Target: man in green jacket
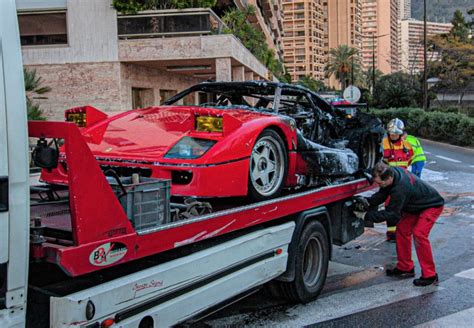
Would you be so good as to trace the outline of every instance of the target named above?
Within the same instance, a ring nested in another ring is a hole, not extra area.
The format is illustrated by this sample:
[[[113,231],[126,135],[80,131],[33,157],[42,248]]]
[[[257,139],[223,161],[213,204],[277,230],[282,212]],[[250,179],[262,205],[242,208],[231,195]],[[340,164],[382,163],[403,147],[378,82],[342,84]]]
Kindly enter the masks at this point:
[[[411,169],[412,173],[420,178],[421,178],[421,173],[423,169],[424,165],[426,161],[426,157],[424,153],[423,149],[418,139],[415,137],[411,135],[405,134],[404,138],[412,147],[413,151],[413,155],[411,163]]]

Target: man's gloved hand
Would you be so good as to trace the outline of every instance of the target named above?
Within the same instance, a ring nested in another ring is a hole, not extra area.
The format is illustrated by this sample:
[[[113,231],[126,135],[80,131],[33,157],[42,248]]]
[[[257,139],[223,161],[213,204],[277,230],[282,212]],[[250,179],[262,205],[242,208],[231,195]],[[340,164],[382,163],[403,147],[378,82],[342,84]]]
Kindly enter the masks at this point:
[[[354,215],[358,218],[364,220],[365,217],[367,212],[365,211],[359,211],[355,210],[354,212],[353,210]]]
[[[364,212],[368,210],[370,206],[370,205],[368,201],[365,197],[359,196],[355,196],[354,195],[353,200],[355,204],[355,210],[360,212]]]

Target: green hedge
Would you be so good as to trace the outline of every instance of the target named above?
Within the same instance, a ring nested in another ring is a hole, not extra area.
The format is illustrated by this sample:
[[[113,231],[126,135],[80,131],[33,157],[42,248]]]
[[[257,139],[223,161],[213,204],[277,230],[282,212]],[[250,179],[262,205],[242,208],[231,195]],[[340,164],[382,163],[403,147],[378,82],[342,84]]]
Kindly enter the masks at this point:
[[[426,112],[419,108],[392,108],[381,110],[370,110],[386,124],[392,119],[396,117],[400,118],[405,122],[407,131],[410,134],[432,140],[444,142],[455,145],[466,146],[474,146],[474,119],[465,115],[453,113],[435,112]]]

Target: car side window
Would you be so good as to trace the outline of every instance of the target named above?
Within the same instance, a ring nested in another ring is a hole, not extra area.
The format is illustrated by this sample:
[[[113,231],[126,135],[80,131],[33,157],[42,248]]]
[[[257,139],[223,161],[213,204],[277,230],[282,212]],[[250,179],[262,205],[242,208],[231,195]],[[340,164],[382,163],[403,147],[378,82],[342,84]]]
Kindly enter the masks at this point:
[[[305,93],[298,90],[286,89],[282,89],[279,104],[278,112],[284,114],[292,116],[301,113],[306,113],[312,111],[312,106],[310,101]]]
[[[333,110],[330,104],[329,105],[326,101],[319,97],[313,94],[310,94],[310,97],[312,102],[316,108],[326,113],[333,114]]]

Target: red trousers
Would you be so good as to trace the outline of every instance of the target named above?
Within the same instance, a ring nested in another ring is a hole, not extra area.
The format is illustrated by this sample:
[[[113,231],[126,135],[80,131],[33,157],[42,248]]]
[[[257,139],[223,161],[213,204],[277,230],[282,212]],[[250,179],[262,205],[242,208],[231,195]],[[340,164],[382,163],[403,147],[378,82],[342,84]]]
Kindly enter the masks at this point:
[[[417,256],[421,267],[422,277],[427,278],[436,275],[436,271],[430,243],[428,238],[431,230],[435,222],[443,210],[443,206],[439,207],[429,208],[418,214],[402,213],[402,217],[400,221],[397,225],[396,243],[397,253],[397,268],[404,271],[408,271],[414,269],[414,264],[412,260],[412,235],[414,239]]]

